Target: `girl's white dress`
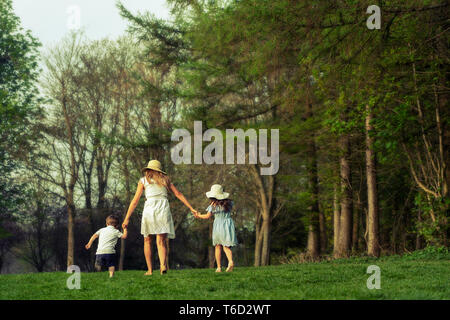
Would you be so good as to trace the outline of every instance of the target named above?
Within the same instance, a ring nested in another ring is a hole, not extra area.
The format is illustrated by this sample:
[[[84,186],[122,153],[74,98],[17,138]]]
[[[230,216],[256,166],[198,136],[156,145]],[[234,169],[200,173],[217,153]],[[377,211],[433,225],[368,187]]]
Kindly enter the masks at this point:
[[[142,216],[141,229],[141,234],[145,237],[156,234],[163,234],[167,233],[170,239],[174,239],[175,237],[174,225],[171,213],[167,196],[167,189],[163,186],[158,185],[152,180],[150,182],[144,177],[139,180],[144,186],[146,200]]]

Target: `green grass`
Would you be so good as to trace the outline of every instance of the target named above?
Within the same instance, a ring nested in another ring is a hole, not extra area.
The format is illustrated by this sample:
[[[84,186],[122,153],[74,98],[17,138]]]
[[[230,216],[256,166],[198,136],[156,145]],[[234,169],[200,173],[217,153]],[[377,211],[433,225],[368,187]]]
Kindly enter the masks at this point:
[[[113,279],[109,279],[107,272],[95,273],[81,273],[81,290],[69,290],[66,286],[66,280],[70,275],[64,272],[5,275],[0,275],[0,299],[188,299],[362,299],[450,299],[450,263],[448,254],[430,258],[426,255],[415,254],[407,256],[394,256],[377,259],[371,258],[357,258],[336,260],[327,262],[272,266],[256,268],[250,267],[236,267],[233,273],[216,274],[213,269],[170,270],[167,275],[162,276],[155,272],[153,276],[145,277],[143,270],[117,272]],[[370,275],[366,273],[367,267],[374,264],[381,268],[381,289],[368,290],[365,283]]]

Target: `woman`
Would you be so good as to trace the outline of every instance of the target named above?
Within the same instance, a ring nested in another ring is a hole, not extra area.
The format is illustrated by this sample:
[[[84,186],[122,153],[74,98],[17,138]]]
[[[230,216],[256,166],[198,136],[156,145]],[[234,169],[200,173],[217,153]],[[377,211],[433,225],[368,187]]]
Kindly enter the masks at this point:
[[[169,191],[173,192],[176,197],[186,205],[196,217],[197,213],[180,191],[176,189],[165,172],[161,170],[161,163],[156,160],[151,160],[146,167],[142,169],[144,176],[139,181],[135,195],[131,202],[126,216],[122,225],[123,229],[128,226],[130,218],[138,203],[144,189],[146,200],[143,212],[141,226],[141,233],[144,237],[144,252],[148,270],[144,275],[152,275],[152,266],[151,235],[156,235],[157,246],[160,263],[160,273],[164,275],[167,271],[167,263],[166,258],[167,252],[166,241],[167,237],[171,239],[175,238],[174,226],[167,197]]]

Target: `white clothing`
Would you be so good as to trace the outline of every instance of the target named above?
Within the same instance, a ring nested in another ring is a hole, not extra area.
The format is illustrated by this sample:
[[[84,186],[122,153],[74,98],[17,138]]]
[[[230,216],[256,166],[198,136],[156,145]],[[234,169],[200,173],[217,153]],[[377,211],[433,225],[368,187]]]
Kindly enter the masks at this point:
[[[152,179],[151,184],[144,176],[139,182],[144,185],[146,199],[142,216],[141,229],[141,234],[145,237],[156,234],[168,234],[168,238],[174,239],[175,237],[174,225],[167,196],[168,193],[166,187],[157,185]]]
[[[98,246],[96,254],[114,254],[115,252],[115,246],[119,238],[121,238],[123,234],[118,230],[114,227],[110,225],[104,228],[99,229],[95,234],[99,235],[99,239]]]

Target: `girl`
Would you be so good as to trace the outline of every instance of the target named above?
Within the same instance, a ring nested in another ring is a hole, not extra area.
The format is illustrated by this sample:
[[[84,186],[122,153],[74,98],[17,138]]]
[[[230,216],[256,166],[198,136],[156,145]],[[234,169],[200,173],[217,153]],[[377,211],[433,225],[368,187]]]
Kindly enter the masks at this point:
[[[237,241],[234,223],[230,215],[233,204],[232,200],[229,199],[229,193],[223,191],[223,189],[221,185],[216,184],[212,186],[210,191],[205,194],[211,200],[210,204],[206,210],[207,214],[194,214],[197,218],[204,219],[209,219],[214,213],[214,221],[212,237],[215,248],[215,255],[217,266],[216,272],[221,272],[221,255],[222,247],[228,260],[228,266],[225,272],[232,272],[234,265],[232,254],[231,247],[237,245]]]
[[[141,226],[141,233],[144,237],[144,253],[148,270],[144,275],[152,275],[152,264],[151,235],[156,235],[157,246],[160,263],[160,273],[164,275],[167,271],[167,238],[171,239],[175,238],[174,226],[167,196],[169,191],[173,192],[175,196],[187,206],[194,215],[198,214],[183,195],[183,194],[176,189],[165,172],[161,170],[161,163],[156,160],[151,160],[146,167],[142,169],[144,176],[139,180],[136,192],[134,197],[130,204],[128,211],[123,223],[123,229],[128,226],[130,218],[138,203],[144,189],[146,200],[143,212]]]

